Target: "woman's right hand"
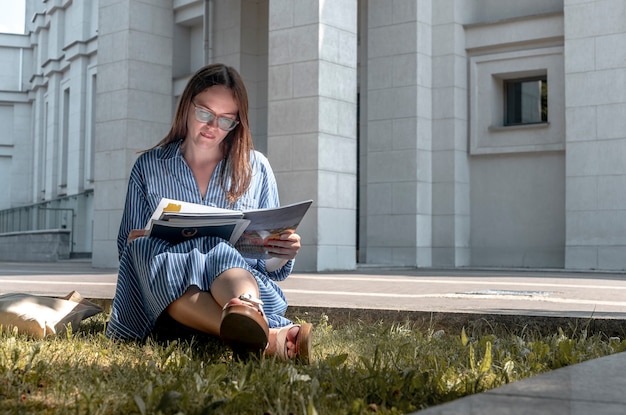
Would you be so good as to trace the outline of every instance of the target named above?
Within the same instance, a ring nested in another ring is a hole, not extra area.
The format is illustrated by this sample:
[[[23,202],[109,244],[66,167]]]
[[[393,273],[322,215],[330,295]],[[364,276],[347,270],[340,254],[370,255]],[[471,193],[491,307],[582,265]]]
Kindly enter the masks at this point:
[[[145,235],[147,231],[146,229],[133,229],[135,230],[131,230],[128,237],[128,241],[129,243],[135,239],[141,237],[145,236]]]

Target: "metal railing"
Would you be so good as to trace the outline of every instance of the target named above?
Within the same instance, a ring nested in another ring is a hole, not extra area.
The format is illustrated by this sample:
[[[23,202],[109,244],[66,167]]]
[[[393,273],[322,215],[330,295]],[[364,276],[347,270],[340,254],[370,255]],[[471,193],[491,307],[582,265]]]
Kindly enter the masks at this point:
[[[66,229],[70,231],[70,253],[74,252],[77,212],[81,206],[86,206],[85,199],[93,196],[93,191],[89,190],[81,194],[64,197],[29,205],[0,210],[0,233],[24,232],[31,231],[61,229]]]

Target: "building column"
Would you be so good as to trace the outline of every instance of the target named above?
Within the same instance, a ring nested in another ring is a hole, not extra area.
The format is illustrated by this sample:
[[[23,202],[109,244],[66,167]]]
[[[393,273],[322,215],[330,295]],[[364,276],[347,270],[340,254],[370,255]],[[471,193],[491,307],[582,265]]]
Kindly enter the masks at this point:
[[[67,137],[68,141],[68,151],[66,163],[68,172],[75,172],[78,174],[69,174],[67,178],[67,195],[74,195],[84,191],[85,183],[85,176],[84,172],[85,166],[85,147],[84,138],[86,134],[85,129],[86,87],[85,82],[87,69],[89,61],[89,57],[77,51],[71,50],[76,54],[67,59],[71,61],[70,74],[71,83],[70,86],[70,107],[66,109],[70,114],[66,119],[71,123],[66,127],[68,132]]]
[[[44,142],[45,150],[44,155],[45,159],[44,163],[45,169],[44,190],[45,188],[44,199],[47,200],[53,199],[58,196],[60,171],[59,126],[60,100],[59,102],[61,74],[55,69],[47,70],[50,68],[44,67],[44,75],[48,81],[48,87],[44,97],[45,104],[44,115]],[[58,61],[51,60],[48,66],[51,67],[58,65]]]
[[[626,266],[626,200],[623,195],[626,187],[626,106],[626,24],[623,1],[611,0],[581,2],[572,0],[564,0],[565,52],[566,182],[566,230],[565,269],[580,269],[625,270]]]
[[[470,228],[470,196],[468,148],[468,114],[467,97],[468,91],[467,60],[464,31],[462,21],[466,5],[461,2],[432,2],[435,9],[433,15],[438,17],[433,23],[433,55],[433,84],[436,88],[433,98],[432,183],[433,189],[432,203],[433,227],[432,231],[433,259],[433,267],[450,267],[467,266],[470,262],[469,248]]]
[[[367,131],[361,134],[361,145],[367,147],[367,170],[363,176],[367,186],[366,218],[367,235],[365,245],[367,263],[406,266],[430,267],[432,262],[432,31],[432,1],[409,2],[368,2],[367,53],[367,85],[360,88],[367,87],[367,114]]]
[[[32,137],[32,105],[28,101],[26,94],[19,95],[20,101],[15,103],[13,107],[13,142],[12,147],[4,148],[0,144],[0,156],[7,156],[11,163],[11,179],[8,184],[10,191],[10,197],[6,200],[16,206],[28,204],[32,203],[32,196],[31,192],[33,180],[33,169],[35,157],[34,144]],[[1,154],[4,150],[5,154]]]
[[[245,82],[248,93],[249,103],[249,121],[255,149],[267,154],[267,92],[268,18],[269,0],[215,0],[212,9],[214,15],[210,20],[212,28],[213,43],[211,47],[212,52],[211,61],[223,63],[237,68]]]
[[[94,208],[94,231],[92,264],[97,267],[115,267],[119,263],[116,241],[124,203],[130,170],[140,151],[152,147],[167,134],[173,112],[172,99],[173,21],[172,1],[168,0],[157,0],[149,2],[124,0],[113,2],[99,2],[98,60],[96,114]]]
[[[282,204],[313,198],[314,202],[299,230],[303,246],[296,262],[297,269],[303,271],[341,270],[354,269],[356,262],[356,150],[357,16],[357,0],[305,1],[289,0],[269,3],[268,155],[278,182]]]

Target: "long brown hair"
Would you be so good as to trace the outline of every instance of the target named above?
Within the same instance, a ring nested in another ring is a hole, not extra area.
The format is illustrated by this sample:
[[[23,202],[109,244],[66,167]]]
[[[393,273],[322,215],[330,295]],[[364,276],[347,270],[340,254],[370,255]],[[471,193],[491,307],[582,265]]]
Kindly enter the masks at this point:
[[[235,101],[238,107],[238,124],[226,137],[221,144],[225,162],[220,177],[220,184],[226,193],[228,201],[232,204],[244,194],[250,185],[251,177],[250,153],[253,148],[253,144],[248,121],[248,97],[245,85],[240,75],[234,68],[221,64],[210,64],[201,68],[191,77],[178,101],[173,123],[169,132],[155,147],[162,147],[172,142],[185,139],[188,132],[187,121],[191,103],[195,96],[212,86],[219,85],[229,88],[233,93]],[[226,188],[227,178],[230,178],[230,188]]]

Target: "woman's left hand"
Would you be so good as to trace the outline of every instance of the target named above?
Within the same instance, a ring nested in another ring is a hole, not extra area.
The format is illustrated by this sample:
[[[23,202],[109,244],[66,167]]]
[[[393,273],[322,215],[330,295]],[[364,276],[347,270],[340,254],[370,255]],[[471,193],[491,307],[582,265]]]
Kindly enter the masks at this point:
[[[295,258],[301,246],[301,239],[298,234],[286,232],[279,235],[279,238],[269,238],[265,243],[265,247],[269,255],[273,257],[287,260]]]

